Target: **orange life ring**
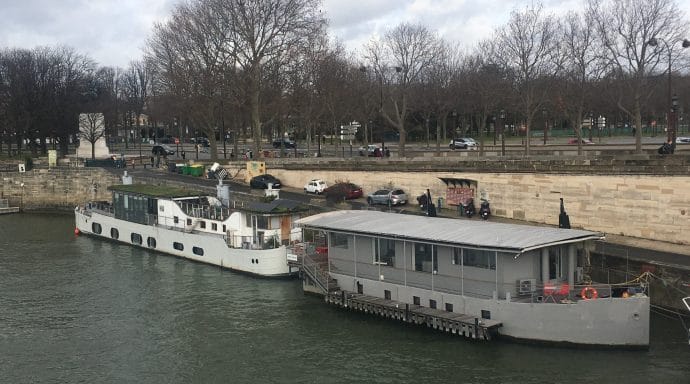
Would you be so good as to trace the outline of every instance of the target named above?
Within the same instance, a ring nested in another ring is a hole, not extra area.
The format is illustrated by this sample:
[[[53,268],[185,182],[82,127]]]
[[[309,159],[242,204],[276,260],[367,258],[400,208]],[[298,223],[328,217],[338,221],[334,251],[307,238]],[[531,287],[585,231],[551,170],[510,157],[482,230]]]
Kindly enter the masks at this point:
[[[598,293],[596,289],[590,286],[583,288],[580,293],[580,296],[585,300],[593,299],[597,299],[598,297]]]

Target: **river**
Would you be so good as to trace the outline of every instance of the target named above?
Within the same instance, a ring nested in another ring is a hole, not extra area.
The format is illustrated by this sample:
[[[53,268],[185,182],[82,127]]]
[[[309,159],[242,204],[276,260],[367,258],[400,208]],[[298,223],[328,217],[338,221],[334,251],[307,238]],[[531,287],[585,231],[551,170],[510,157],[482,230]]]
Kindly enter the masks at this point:
[[[690,346],[680,321],[653,315],[651,334],[653,343],[648,351],[583,350],[518,344],[505,341],[475,342],[422,328],[345,311],[324,304],[319,298],[303,295],[299,281],[259,279],[184,260],[102,240],[73,234],[74,222],[72,215],[52,214],[0,215],[0,383],[485,383],[690,383]]]

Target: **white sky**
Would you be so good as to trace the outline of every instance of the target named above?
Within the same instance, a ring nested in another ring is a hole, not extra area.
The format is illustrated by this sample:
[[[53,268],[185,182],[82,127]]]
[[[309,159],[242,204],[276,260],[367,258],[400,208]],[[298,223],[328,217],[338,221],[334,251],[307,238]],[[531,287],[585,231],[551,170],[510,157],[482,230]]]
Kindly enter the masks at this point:
[[[0,48],[33,48],[37,46],[49,46],[64,45],[75,48],[77,52],[88,55],[101,65],[126,67],[130,61],[140,59],[144,45],[154,22],[165,20],[178,0],[0,0],[2,19],[0,23]],[[330,21],[330,35],[342,41],[349,50],[358,50],[376,34],[380,34],[404,21],[424,24],[449,41],[457,43],[466,48],[472,48],[479,40],[490,37],[494,27],[505,23],[512,9],[526,7],[528,0],[324,0],[324,13]],[[571,10],[582,10],[582,0],[542,0],[546,10],[559,15]],[[678,0],[679,9],[690,10],[690,0]]]

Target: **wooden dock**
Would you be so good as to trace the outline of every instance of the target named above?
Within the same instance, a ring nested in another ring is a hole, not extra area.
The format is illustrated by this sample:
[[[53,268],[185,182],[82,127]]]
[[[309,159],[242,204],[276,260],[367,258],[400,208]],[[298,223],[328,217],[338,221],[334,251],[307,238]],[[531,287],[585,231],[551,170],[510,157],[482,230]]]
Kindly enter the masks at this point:
[[[498,328],[502,326],[501,322],[494,320],[478,318],[473,316],[424,307],[345,291],[337,291],[324,296],[327,303],[354,310],[417,325],[426,325],[427,327],[476,340],[491,340],[497,333]]]

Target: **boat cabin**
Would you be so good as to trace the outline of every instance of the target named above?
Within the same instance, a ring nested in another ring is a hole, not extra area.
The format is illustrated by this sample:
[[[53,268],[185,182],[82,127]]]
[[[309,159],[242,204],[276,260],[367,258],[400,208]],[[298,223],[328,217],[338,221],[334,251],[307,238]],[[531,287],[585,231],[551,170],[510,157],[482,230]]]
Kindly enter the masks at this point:
[[[306,239],[321,238],[325,244],[317,244],[327,249],[328,272],[337,280],[341,289],[383,298],[432,307],[444,302],[452,308],[452,296],[532,301],[574,299],[579,292],[575,287],[582,280],[585,255],[591,242],[603,238],[601,234],[589,231],[440,218],[369,211],[337,211],[307,217],[299,221]]]

